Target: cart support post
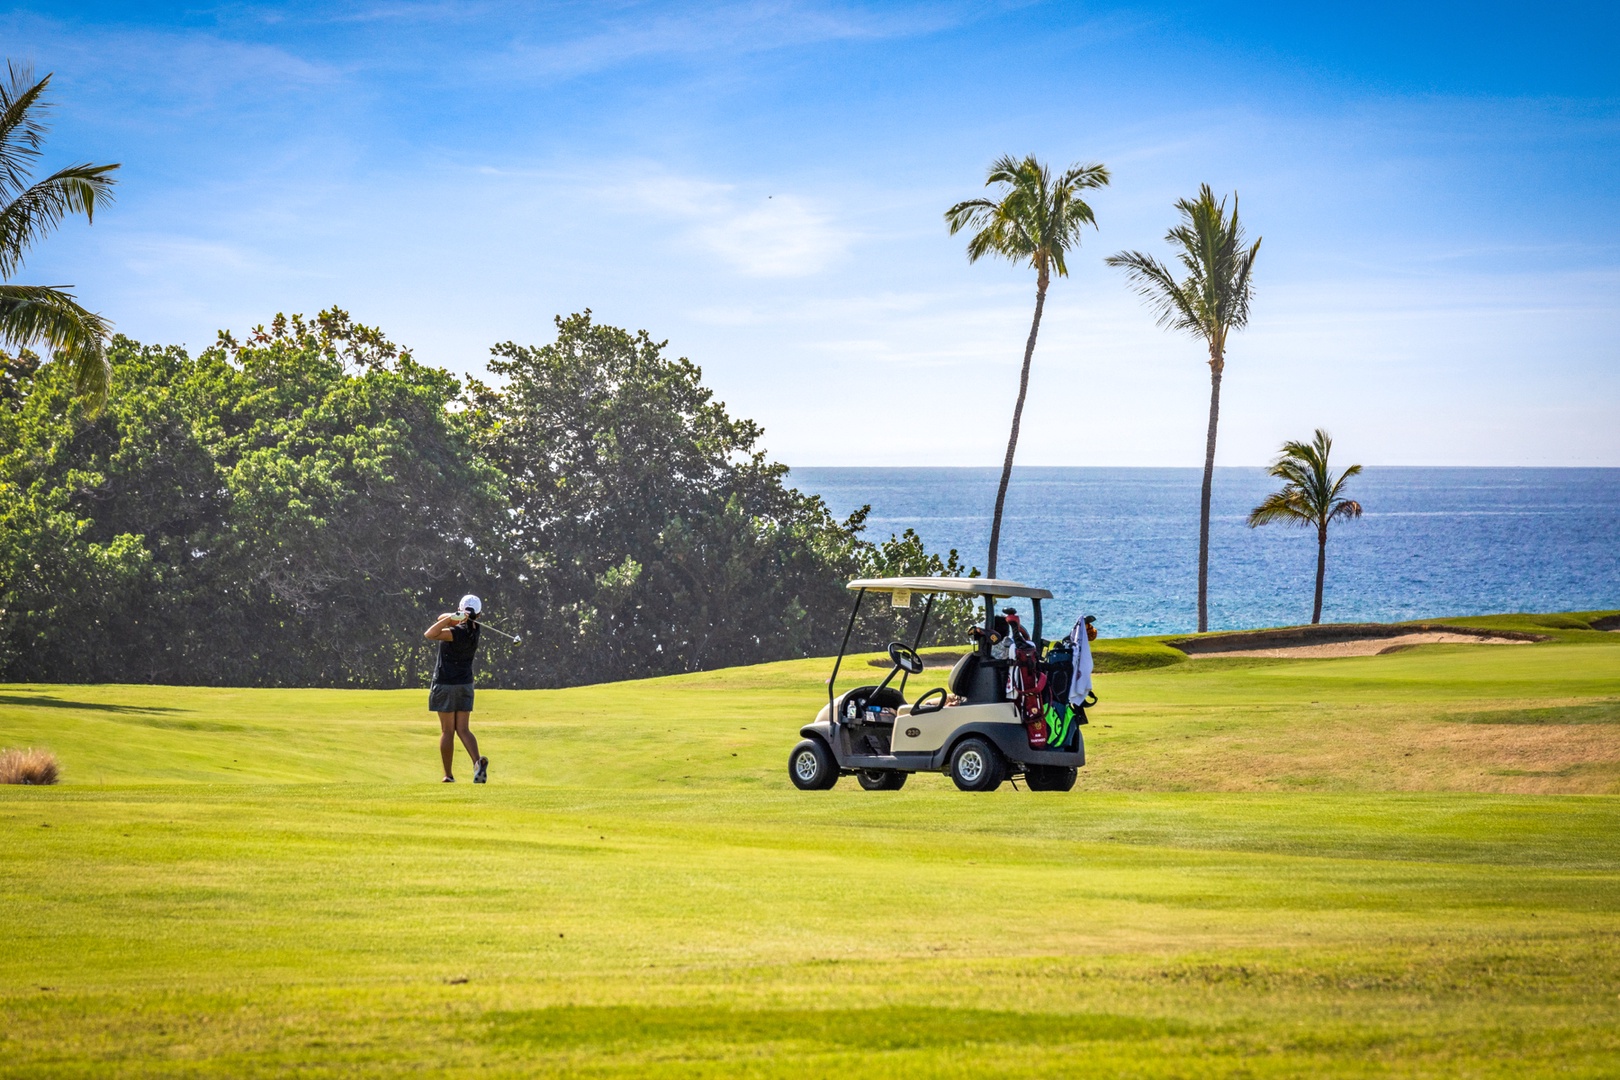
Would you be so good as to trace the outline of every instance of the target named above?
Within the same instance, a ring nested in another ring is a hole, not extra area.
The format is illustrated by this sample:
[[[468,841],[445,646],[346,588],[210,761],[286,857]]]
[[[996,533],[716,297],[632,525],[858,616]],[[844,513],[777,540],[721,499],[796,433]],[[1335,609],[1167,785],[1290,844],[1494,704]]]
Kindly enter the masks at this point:
[[[994,609],[994,597],[986,594],[984,598],[985,614],[984,631],[980,639],[980,647],[981,659],[990,660],[990,636],[993,631],[995,614]]]
[[[829,723],[837,723],[840,718],[836,715],[834,686],[844,653],[851,635],[866,589],[858,590],[855,601],[832,673],[828,680],[829,706]]]

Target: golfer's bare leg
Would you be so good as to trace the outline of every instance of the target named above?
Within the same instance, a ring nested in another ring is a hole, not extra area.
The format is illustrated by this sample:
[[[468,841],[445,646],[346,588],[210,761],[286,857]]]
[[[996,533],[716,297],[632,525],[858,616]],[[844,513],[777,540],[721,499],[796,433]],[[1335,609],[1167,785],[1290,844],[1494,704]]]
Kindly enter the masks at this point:
[[[477,740],[470,730],[470,712],[463,711],[453,714],[454,720],[454,729],[469,753],[475,769],[479,760],[479,754]],[[453,751],[446,748],[445,753],[449,754]]]
[[[444,776],[449,777],[453,776],[453,762],[455,738],[457,727],[457,714],[452,712],[438,712],[438,716],[441,723],[440,749],[443,762]]]

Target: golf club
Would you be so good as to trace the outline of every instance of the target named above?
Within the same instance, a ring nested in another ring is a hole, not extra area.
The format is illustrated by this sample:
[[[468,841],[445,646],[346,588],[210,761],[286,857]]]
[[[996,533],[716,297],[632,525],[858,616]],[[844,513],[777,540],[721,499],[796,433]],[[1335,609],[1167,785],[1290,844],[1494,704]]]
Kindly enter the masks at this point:
[[[509,633],[480,620],[479,625],[496,633],[510,640],[515,644],[522,644],[522,640],[520,636]]]
[[[522,645],[522,640],[520,636],[509,633],[494,626],[487,622],[480,619],[478,625],[494,632],[508,639],[517,645]],[[466,612],[461,612],[459,622],[465,622],[467,618]]]

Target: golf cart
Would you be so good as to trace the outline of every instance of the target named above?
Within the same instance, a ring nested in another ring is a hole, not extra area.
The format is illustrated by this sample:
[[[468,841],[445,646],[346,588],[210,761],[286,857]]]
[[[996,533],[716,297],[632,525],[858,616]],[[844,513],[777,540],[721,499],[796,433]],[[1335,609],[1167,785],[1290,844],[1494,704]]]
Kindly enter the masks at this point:
[[[865,790],[899,790],[912,772],[943,771],[964,791],[990,791],[1021,775],[1030,790],[1069,791],[1086,756],[1079,726],[1087,723],[1084,708],[1096,698],[1067,702],[1073,657],[1062,642],[1042,659],[1041,601],[1052,598],[1050,591],[1000,579],[898,577],[854,580],[846,586],[857,595],[828,686],[828,700],[814,722],[800,729],[803,740],[790,752],[789,777],[802,791],[833,788],[840,776],[853,773]],[[837,693],[835,683],[861,606],[868,593],[889,594],[893,608],[909,608],[913,592],[926,597],[912,645],[893,641],[887,650],[892,667],[881,682]],[[973,650],[956,661],[944,686],[934,687],[907,703],[907,680],[924,672],[924,662],[917,653],[937,594],[983,598],[985,622]],[[1031,633],[1023,633],[1016,617],[996,615],[997,598],[1026,598],[1034,606]],[[1085,647],[1085,671],[1089,674],[1089,646]]]

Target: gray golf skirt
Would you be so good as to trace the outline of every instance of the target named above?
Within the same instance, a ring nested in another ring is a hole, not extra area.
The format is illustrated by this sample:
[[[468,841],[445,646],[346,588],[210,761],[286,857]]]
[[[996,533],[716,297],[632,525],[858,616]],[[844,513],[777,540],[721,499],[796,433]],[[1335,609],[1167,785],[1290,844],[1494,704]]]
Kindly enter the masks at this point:
[[[434,712],[469,712],[473,710],[474,696],[474,685],[469,684],[431,684],[428,708]]]

